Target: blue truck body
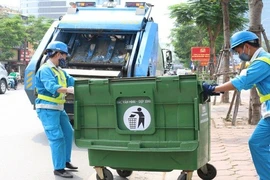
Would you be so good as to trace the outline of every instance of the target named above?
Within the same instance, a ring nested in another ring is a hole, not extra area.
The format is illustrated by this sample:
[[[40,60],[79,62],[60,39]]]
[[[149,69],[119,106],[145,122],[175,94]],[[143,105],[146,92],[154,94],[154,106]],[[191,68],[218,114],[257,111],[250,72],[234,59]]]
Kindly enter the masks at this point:
[[[163,56],[162,50],[159,45],[158,28],[158,24],[154,22],[152,17],[150,17],[152,6],[146,3],[140,3],[133,7],[100,7],[96,6],[90,7],[83,7],[77,3],[77,8],[69,8],[67,14],[55,21],[48,30],[44,36],[33,56],[25,71],[25,90],[31,103],[34,105],[36,97],[35,94],[35,74],[39,67],[49,58],[43,53],[50,42],[55,40],[64,42],[68,45],[70,56],[68,60],[68,67],[63,69],[76,78],[110,78],[133,77],[160,76],[164,73],[165,62]],[[67,101],[65,108],[68,113],[72,114],[73,108],[72,102]]]

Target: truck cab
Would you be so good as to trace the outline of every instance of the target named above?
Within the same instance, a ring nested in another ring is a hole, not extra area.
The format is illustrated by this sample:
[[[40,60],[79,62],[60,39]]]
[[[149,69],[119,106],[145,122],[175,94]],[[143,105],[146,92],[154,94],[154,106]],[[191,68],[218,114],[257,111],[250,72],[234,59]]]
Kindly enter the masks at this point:
[[[159,45],[158,24],[154,22],[152,17],[150,16],[153,5],[143,2],[126,2],[124,6],[117,6],[111,0],[101,6],[97,6],[95,2],[76,2],[74,6],[69,8],[66,14],[53,23],[44,36],[27,67],[25,71],[25,83],[24,87],[30,101],[35,106],[35,74],[41,65],[47,61],[48,57],[44,53],[47,46],[51,41],[62,41],[68,45],[70,56],[68,60],[67,66],[64,70],[69,74],[78,79],[83,78],[110,78],[160,76],[164,74],[165,61],[163,52]],[[73,115],[73,106],[72,97],[67,99],[65,109],[69,115]]]

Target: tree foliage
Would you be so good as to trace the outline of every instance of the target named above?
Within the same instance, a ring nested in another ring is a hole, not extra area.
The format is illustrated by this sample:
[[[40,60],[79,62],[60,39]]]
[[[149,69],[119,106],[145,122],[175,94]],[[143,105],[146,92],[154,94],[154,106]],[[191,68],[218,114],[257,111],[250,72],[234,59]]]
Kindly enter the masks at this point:
[[[37,18],[34,16],[29,16],[27,20],[26,30],[27,34],[27,41],[32,44],[34,49],[35,49],[38,47],[39,43],[48,29],[52,23],[53,21],[52,19],[48,19],[44,17],[41,17]]]
[[[23,40],[26,35],[22,20],[20,16],[15,16],[11,17],[7,16],[2,16],[0,20],[0,27],[1,31],[0,32],[0,60],[6,60],[12,57],[13,57],[12,48],[17,47],[21,45]]]
[[[208,44],[208,42],[206,38],[204,38],[208,35],[205,32],[201,31],[200,31],[198,27],[193,25],[188,25],[184,26],[180,26],[176,28],[174,28],[171,32],[171,36],[169,37],[173,38],[172,42],[173,48],[174,46],[175,53],[180,60],[181,63],[184,64],[185,68],[189,66],[190,56],[190,47],[201,46],[207,46]]]
[[[180,60],[180,63],[184,64],[185,67],[189,67],[190,63],[191,55],[190,49],[191,51],[191,47],[204,47],[209,46],[209,42],[208,39],[207,34],[205,31],[201,31],[198,26],[194,25],[183,25],[185,26],[180,26],[173,29],[172,29],[170,37],[172,40],[172,44],[174,48],[175,52],[175,53]],[[217,37],[215,48],[217,49],[221,49],[223,45],[223,36],[221,35]]]
[[[211,49],[211,58],[212,60],[216,53],[215,49],[218,38],[219,40],[223,34],[223,21],[222,10],[221,5],[219,1],[199,0],[190,0],[186,3],[182,3],[174,5],[169,7],[170,13],[171,18],[175,18],[175,27],[172,31],[171,39],[177,55],[182,55],[178,58],[189,60],[190,58],[190,50],[192,46],[208,45]],[[244,17],[244,13],[248,10],[248,5],[246,0],[234,0],[229,2],[230,22],[230,28],[231,32],[237,29],[242,29],[247,21]],[[182,51],[182,48],[176,47],[181,44],[185,44],[181,46],[188,46],[184,49],[189,51],[184,53],[187,55],[184,59]],[[201,37],[204,37],[202,41]]]
[[[51,24],[53,20],[47,19],[43,17],[41,17],[37,18],[33,16],[29,16],[26,21],[19,15],[15,15],[11,16],[7,15],[1,15],[0,20],[0,40],[1,38],[0,45],[0,60],[7,60],[14,56],[13,52],[14,48],[17,49],[21,47],[25,44],[25,40],[33,45],[34,49],[36,49],[43,36]]]

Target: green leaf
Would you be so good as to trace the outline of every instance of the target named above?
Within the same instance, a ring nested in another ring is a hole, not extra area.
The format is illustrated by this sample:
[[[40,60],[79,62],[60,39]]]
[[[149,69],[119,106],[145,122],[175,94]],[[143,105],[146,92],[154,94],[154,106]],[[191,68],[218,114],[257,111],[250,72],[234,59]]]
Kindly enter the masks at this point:
[[[223,18],[222,9],[221,5],[220,0],[190,0],[186,3],[182,3],[173,5],[169,7],[170,15],[171,18],[175,18],[175,28],[172,29],[170,38],[176,54],[181,61],[184,60],[189,64],[191,55],[190,53],[191,47],[198,46],[208,46],[213,49],[221,49],[223,45]],[[247,21],[243,16],[248,10],[248,4],[246,0],[230,0],[229,3],[230,29],[231,32],[233,32],[237,29],[242,29]],[[215,47],[211,47],[211,43],[213,46]]]

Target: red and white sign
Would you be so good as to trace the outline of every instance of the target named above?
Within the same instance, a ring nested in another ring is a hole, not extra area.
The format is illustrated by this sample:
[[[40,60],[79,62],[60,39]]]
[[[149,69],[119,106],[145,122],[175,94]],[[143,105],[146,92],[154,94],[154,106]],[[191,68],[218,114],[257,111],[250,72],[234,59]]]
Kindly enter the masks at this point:
[[[20,50],[20,61],[28,61],[26,62],[30,61],[30,54],[29,50]]]
[[[202,66],[208,66],[210,61],[211,60],[207,60],[205,61],[199,61],[201,67]],[[214,64],[216,64],[216,56],[214,56],[213,61]]]
[[[200,61],[200,66],[207,66],[209,62],[210,61]]]
[[[204,61],[208,62],[210,59],[210,48],[208,47],[192,47],[191,50],[191,60],[194,61]]]

